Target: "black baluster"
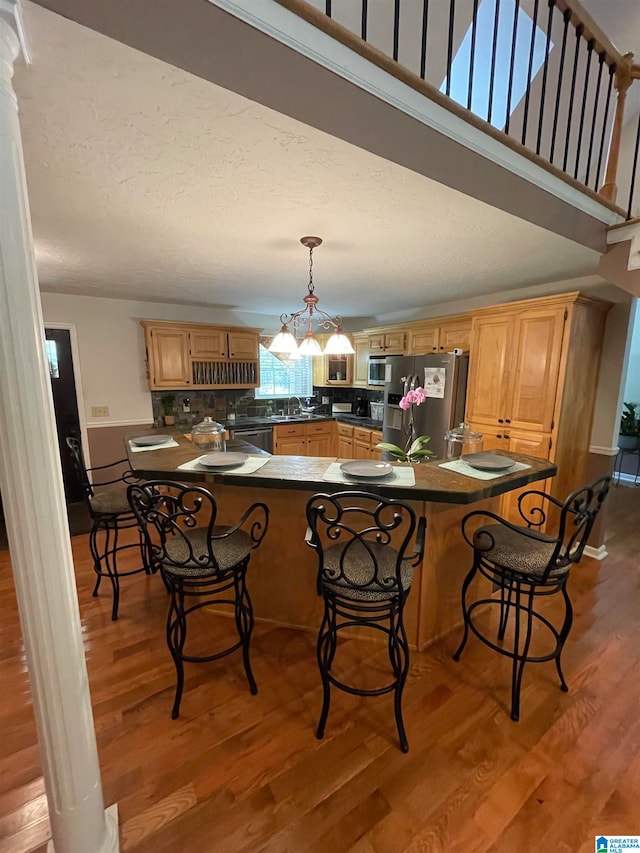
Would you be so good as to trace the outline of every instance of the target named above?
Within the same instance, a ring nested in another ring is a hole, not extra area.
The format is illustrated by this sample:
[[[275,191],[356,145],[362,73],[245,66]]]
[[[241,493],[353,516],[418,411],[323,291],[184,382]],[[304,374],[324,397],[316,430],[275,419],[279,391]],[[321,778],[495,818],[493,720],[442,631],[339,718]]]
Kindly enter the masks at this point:
[[[478,0],[474,0],[473,5],[471,35],[470,57],[469,74],[467,109],[471,110],[472,106],[473,78],[475,57],[476,39]]]
[[[490,72],[489,89],[488,112],[487,120],[490,124],[491,122],[493,99],[493,93],[495,73],[497,46],[498,30],[500,6],[500,0],[495,0],[495,11],[493,35],[491,67]]]
[[[363,41],[367,41],[368,19],[368,0],[362,0],[361,27],[361,37]]]
[[[614,62],[609,67],[609,80],[603,122],[602,132],[599,150],[598,162],[594,187],[598,190],[599,181],[603,155],[610,103],[613,82],[617,66]]]
[[[595,38],[590,38],[587,43],[587,61],[585,73],[585,80],[581,105],[581,111],[579,125],[574,175],[577,180],[578,174],[583,132],[590,73],[592,55],[595,44]]]
[[[520,0],[515,0],[514,9],[513,31],[512,34],[511,53],[509,74],[506,109],[506,115],[504,132],[508,134],[509,130],[513,82],[517,32]]]
[[[534,5],[532,21],[532,29],[529,53],[528,70],[523,115],[523,125],[521,142],[524,145],[526,141],[527,125],[528,120],[529,104],[531,88],[531,78],[533,66],[534,52],[537,27],[539,0],[535,0]]]
[[[429,0],[423,0],[422,32],[421,60],[420,73],[421,78],[425,80],[426,70],[427,44],[428,28]]]
[[[556,0],[548,0],[548,4],[549,8],[546,35],[545,56],[543,66],[543,71],[541,91],[540,107],[536,148],[536,154],[540,153],[541,142],[544,117],[546,89],[548,70],[549,53],[553,18],[553,11],[555,6]]]
[[[573,66],[569,104],[567,120],[567,126],[562,170],[566,172],[571,134],[571,128],[573,112],[573,108],[579,51],[580,43],[584,31],[584,27],[581,23],[576,29],[576,43]]]
[[[571,10],[567,9],[563,14],[564,23],[559,67],[559,71],[556,95],[552,134],[549,161],[553,164],[559,111],[563,78],[568,27],[572,14]]]
[[[451,73],[453,57],[453,44],[454,22],[455,0],[450,0],[449,11],[448,41],[447,52],[447,68],[445,93],[449,97],[451,86]]]
[[[325,14],[329,17],[331,17],[332,13],[332,4],[331,0],[326,0],[325,7]]]
[[[399,45],[399,31],[400,9],[400,0],[395,0],[394,9],[394,21],[393,44],[393,57],[394,61],[398,61]]]
[[[636,176],[637,165],[638,161],[640,144],[640,116],[639,114],[636,136],[635,148],[632,169],[630,188],[626,218],[630,219],[632,210]]]
[[[589,187],[589,180],[593,147],[595,135],[595,129],[601,84],[602,73],[604,64],[605,54],[603,50],[599,55],[599,66],[597,84],[595,91],[593,112],[592,117],[589,146],[586,169],[585,185]]]

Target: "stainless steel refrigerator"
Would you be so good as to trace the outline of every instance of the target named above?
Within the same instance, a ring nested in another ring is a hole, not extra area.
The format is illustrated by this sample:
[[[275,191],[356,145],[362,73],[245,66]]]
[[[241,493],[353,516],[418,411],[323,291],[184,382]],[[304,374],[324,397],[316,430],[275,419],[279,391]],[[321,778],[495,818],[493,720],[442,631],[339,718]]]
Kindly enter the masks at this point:
[[[468,355],[441,354],[430,354],[422,356],[393,356],[386,359],[383,430],[383,440],[404,448],[409,437],[409,412],[401,409],[399,403],[409,390],[418,387],[426,387],[428,395],[423,404],[412,406],[415,436],[430,435],[430,441],[427,447],[432,450],[437,458],[444,459],[445,447],[445,432],[463,422],[468,371]]]

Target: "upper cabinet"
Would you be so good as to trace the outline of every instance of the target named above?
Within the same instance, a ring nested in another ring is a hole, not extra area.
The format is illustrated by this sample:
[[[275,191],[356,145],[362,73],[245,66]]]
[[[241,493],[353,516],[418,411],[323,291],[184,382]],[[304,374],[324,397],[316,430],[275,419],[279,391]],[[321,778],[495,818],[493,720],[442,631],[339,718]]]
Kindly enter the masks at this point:
[[[404,354],[406,334],[404,330],[398,329],[394,329],[386,332],[374,333],[370,333],[368,337],[369,343],[369,351],[371,355],[398,354]]]
[[[368,386],[369,339],[368,334],[353,334],[353,341],[354,352],[353,361],[353,386],[363,388]]]
[[[144,320],[140,322],[144,329],[147,354],[147,370],[150,390],[192,388],[250,388],[259,386],[259,329],[235,328]]]
[[[485,435],[485,450],[495,447],[536,456],[545,456],[556,463],[559,472],[550,481],[551,493],[561,500],[588,480],[587,464],[605,318],[609,303],[574,292],[495,306],[473,312],[466,419],[474,428]],[[515,500],[518,495],[514,492],[503,501],[502,511],[511,520],[520,520]]]
[[[425,354],[450,352],[457,348],[467,351],[470,347],[471,319],[468,315],[467,316],[449,317],[423,323],[415,324],[408,328],[408,340],[407,353],[411,355],[421,355]]]
[[[313,385],[322,387],[333,386],[342,386],[350,387],[353,383],[353,370],[354,358],[353,354],[344,354],[342,355],[329,355],[317,356],[313,358]],[[318,335],[317,339],[321,346],[325,345],[330,335]]]

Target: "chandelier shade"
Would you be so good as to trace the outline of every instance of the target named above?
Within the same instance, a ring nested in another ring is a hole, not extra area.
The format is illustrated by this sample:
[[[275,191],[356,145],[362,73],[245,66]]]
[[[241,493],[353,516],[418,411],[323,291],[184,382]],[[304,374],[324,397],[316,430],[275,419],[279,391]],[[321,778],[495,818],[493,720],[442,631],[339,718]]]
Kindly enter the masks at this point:
[[[354,350],[348,338],[342,331],[342,318],[338,315],[334,318],[318,307],[319,300],[315,293],[313,281],[313,249],[321,245],[323,239],[313,236],[302,237],[300,242],[309,249],[309,274],[308,293],[303,299],[305,307],[289,315],[284,313],[280,316],[281,330],[274,338],[268,349],[274,353],[291,353],[297,351],[302,355],[319,356],[323,354],[322,348],[313,334],[313,322],[314,316],[319,327],[334,330],[325,349],[326,354],[352,354]],[[305,336],[298,347],[294,331],[306,325]],[[290,325],[294,332],[289,329]]]

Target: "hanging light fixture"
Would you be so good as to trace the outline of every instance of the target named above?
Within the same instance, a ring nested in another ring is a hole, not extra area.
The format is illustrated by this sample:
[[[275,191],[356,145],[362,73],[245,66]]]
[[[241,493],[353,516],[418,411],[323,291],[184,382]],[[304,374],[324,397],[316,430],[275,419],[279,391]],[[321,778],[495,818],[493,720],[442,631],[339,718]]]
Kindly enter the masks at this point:
[[[326,354],[347,354],[355,352],[348,338],[342,331],[342,317],[338,316],[333,318],[317,306],[319,301],[314,291],[313,278],[313,249],[321,245],[323,239],[313,236],[302,237],[300,242],[309,249],[309,275],[308,294],[302,299],[306,307],[289,315],[285,313],[280,316],[282,327],[269,347],[269,352],[282,353],[291,353],[297,350],[302,355],[317,356],[323,354],[320,345],[313,335],[313,319],[315,315],[319,326],[326,329],[335,329],[325,348]],[[298,349],[297,340],[288,327],[295,329],[306,326],[306,333]]]

